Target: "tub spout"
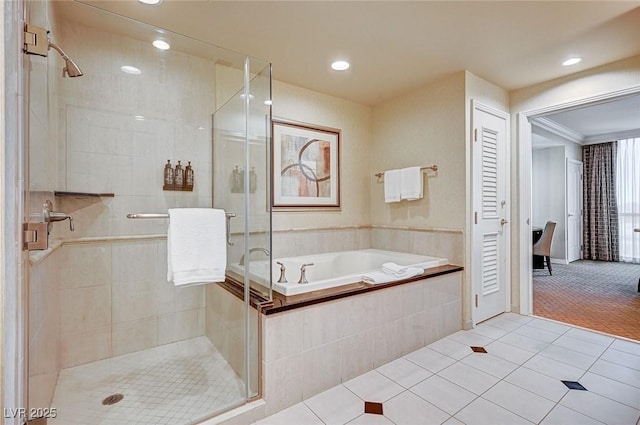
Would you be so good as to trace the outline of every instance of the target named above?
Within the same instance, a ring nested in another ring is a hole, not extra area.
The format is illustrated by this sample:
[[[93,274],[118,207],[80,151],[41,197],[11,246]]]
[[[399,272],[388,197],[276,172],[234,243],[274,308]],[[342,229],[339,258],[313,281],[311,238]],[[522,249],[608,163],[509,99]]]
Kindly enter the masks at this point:
[[[263,252],[266,256],[270,256],[270,253],[268,249],[260,247],[249,248],[249,256],[254,252],[259,251]],[[245,255],[243,254],[239,262],[239,265],[244,265],[245,263]]]

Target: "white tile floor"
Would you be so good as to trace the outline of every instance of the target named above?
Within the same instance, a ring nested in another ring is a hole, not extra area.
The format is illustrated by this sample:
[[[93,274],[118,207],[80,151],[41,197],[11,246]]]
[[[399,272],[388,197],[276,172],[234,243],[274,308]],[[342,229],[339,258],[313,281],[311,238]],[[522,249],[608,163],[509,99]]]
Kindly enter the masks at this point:
[[[358,425],[423,425],[435,424],[500,425],[529,424],[560,425],[588,425],[592,424],[635,425],[640,423],[640,344],[540,319],[507,313],[481,324],[472,331],[461,331],[326,391],[256,423],[256,425]],[[383,403],[383,415],[364,414],[364,401]],[[569,390],[561,380],[579,381],[588,391]],[[471,352],[470,345],[485,347],[487,354]]]
[[[181,424],[192,423],[198,419],[243,402],[244,385],[227,362],[205,336],[192,339],[61,370],[51,406],[57,408],[57,418],[48,420],[51,425],[76,425],[99,424],[111,425],[134,424]],[[115,393],[123,394],[124,398],[116,404],[104,406],[102,400]]]

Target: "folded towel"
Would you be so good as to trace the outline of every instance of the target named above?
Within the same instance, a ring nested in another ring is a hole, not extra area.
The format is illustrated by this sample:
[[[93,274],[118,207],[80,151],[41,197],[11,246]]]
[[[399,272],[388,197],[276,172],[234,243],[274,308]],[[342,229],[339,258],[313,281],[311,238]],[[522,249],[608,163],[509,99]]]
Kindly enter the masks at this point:
[[[412,200],[422,199],[423,195],[423,175],[419,166],[401,169],[400,184],[401,191],[400,195],[401,199]]]
[[[385,201],[386,203],[399,202],[401,199],[401,170],[389,170],[384,173],[384,189]]]
[[[387,273],[397,275],[406,272],[407,268],[406,266],[401,266],[393,262],[382,263],[382,270]]]
[[[176,286],[200,283],[221,282],[225,281],[226,257],[226,218],[224,210],[207,208],[180,208],[168,210],[169,216],[169,225],[167,237],[167,260],[168,266],[167,281],[173,281]]]
[[[362,275],[362,279],[365,283],[372,284],[379,284],[397,281],[410,278],[424,273],[424,269],[417,267],[408,267],[404,273],[398,274],[390,274],[385,272],[381,270],[375,270]]]

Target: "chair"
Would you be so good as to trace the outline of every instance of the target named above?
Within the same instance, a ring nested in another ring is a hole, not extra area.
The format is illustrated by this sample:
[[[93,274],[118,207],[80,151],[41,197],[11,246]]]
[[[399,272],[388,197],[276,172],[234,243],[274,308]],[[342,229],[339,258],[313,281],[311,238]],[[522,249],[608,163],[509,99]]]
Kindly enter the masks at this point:
[[[536,255],[542,256],[545,258],[550,275],[552,275],[552,269],[550,259],[551,244],[553,235],[556,226],[556,222],[548,221],[539,240],[533,245],[533,254]]]

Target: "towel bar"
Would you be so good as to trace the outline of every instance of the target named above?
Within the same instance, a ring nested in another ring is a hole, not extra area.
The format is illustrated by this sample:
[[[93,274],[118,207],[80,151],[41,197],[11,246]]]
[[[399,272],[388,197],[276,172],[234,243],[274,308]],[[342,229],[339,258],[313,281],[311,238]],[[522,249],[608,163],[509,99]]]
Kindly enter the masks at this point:
[[[169,218],[169,214],[153,213],[130,213],[125,216],[129,219],[154,219]],[[236,217],[236,213],[226,213],[226,217],[228,218],[232,218]]]
[[[155,213],[130,213],[125,216],[129,219],[168,219],[170,214]],[[225,213],[226,217],[226,236],[228,245],[232,246],[235,244],[230,240],[231,235],[230,228],[230,220],[235,217],[236,217],[236,213]]]
[[[438,170],[438,166],[434,164],[435,165],[419,167],[421,168],[419,169],[423,171],[427,170],[431,170],[435,172],[439,171]],[[379,172],[374,174],[378,179],[382,179],[384,177],[384,173],[383,172]]]

